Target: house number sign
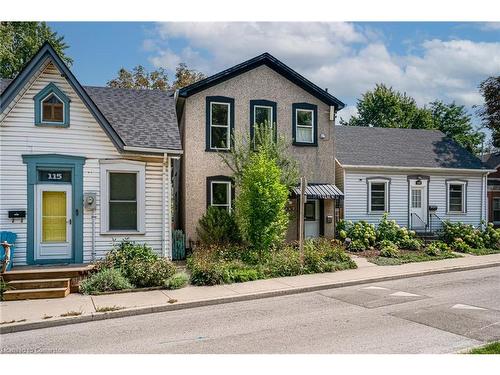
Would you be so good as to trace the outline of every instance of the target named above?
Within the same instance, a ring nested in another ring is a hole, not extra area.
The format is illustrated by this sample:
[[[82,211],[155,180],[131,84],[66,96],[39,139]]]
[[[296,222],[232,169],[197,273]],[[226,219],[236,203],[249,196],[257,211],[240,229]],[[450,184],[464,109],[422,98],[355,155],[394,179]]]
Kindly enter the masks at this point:
[[[40,170],[39,173],[39,181],[44,182],[71,182],[71,172],[69,171],[53,170]]]

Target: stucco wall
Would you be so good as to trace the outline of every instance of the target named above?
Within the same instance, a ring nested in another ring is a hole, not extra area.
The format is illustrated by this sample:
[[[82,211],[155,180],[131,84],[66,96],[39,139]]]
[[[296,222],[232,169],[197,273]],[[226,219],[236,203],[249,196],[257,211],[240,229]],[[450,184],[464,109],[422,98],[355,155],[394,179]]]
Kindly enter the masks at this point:
[[[206,177],[217,175],[232,175],[215,152],[205,152],[206,97],[219,95],[234,98],[235,102],[235,134],[248,134],[250,127],[250,100],[263,99],[277,102],[277,132],[290,141],[290,150],[299,161],[301,172],[309,182],[334,183],[335,174],[334,163],[334,125],[329,119],[329,106],[316,98],[266,66],[261,66],[196,94],[186,99],[182,121],[184,142],[183,173],[184,187],[183,185],[184,227],[188,239],[196,239],[195,230],[198,220],[206,210]],[[292,146],[292,104],[302,102],[318,105],[318,147],[304,147]],[[326,136],[321,140],[320,134]]]

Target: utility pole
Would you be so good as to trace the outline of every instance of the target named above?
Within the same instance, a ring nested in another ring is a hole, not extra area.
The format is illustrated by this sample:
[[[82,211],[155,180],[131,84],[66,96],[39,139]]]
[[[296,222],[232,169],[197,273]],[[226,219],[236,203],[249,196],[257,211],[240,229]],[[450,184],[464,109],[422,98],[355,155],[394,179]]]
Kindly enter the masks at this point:
[[[299,244],[300,260],[302,265],[304,262],[304,221],[305,211],[304,213],[305,208],[306,192],[307,182],[305,177],[301,177],[300,182],[300,188],[299,211]]]

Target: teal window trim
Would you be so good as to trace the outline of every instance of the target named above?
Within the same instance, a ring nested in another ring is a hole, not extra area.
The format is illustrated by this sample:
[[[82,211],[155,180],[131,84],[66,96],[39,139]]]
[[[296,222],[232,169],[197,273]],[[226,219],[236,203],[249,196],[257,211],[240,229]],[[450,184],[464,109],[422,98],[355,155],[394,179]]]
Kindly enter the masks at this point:
[[[48,126],[65,127],[69,127],[70,123],[70,100],[68,96],[53,83],[50,83],[36,95],[34,96],[35,108],[35,126]],[[58,99],[62,101],[64,110],[63,111],[63,122],[51,122],[43,121],[42,116],[42,101],[52,94],[56,95]]]
[[[86,157],[68,155],[52,154],[34,154],[32,155],[22,155],[23,163],[27,165],[27,194],[28,198],[27,207],[27,245],[26,249],[27,265],[42,264],[65,263],[83,263],[83,167]],[[38,169],[55,168],[72,171],[72,220],[73,224],[72,243],[72,258],[65,259],[35,260],[35,186],[40,183],[46,184],[46,182],[39,182],[38,177]]]

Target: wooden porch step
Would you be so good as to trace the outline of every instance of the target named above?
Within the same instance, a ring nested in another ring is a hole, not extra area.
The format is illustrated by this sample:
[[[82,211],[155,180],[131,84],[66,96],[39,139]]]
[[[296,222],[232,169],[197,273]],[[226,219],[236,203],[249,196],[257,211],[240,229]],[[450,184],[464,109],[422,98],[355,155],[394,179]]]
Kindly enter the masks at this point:
[[[70,284],[71,278],[57,278],[55,279],[46,279],[24,280],[16,280],[8,282],[8,286],[13,290],[39,289],[62,288],[70,288]]]
[[[88,265],[87,266],[77,267],[39,268],[41,269],[31,268],[26,268],[14,269],[6,272],[2,275],[5,281],[30,280],[50,279],[73,278],[77,278],[86,275],[92,268],[92,266]]]
[[[5,291],[3,297],[5,302],[6,301],[22,300],[33,299],[59,298],[63,298],[68,295],[70,291],[68,287],[62,288],[53,288],[33,289],[15,290],[11,290]]]

